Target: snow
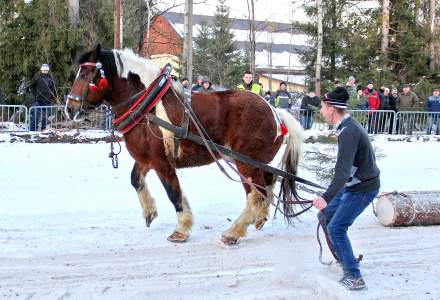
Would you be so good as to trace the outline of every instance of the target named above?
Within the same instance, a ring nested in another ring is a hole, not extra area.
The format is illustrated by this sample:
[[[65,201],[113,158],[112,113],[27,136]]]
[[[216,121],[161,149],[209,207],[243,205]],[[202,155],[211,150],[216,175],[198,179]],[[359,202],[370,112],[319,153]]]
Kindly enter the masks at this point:
[[[440,241],[438,226],[397,228],[382,227],[369,207],[352,227],[350,233],[354,249],[365,255],[361,268],[368,286],[367,291],[349,292],[336,283],[342,272],[337,265],[323,266],[318,261],[318,247],[315,236],[316,210],[306,214],[292,227],[287,228],[281,217],[269,220],[261,232],[250,227],[248,236],[235,247],[224,246],[219,240],[221,234],[241,212],[245,203],[244,192],[240,184],[229,181],[214,165],[178,171],[178,176],[193,211],[195,222],[190,240],[183,244],[172,244],[165,239],[174,229],[176,222],[175,212],[155,174],[151,172],[147,179],[150,191],[156,197],[159,215],[149,228],[145,228],[136,194],[130,183],[130,174],[133,161],[124,147],[119,159],[120,169],[112,169],[108,156],[109,144],[36,144],[20,142],[12,143],[7,134],[1,134],[0,140],[0,297],[24,299],[269,299],[440,299],[438,275],[440,270],[438,266]],[[373,143],[377,150],[381,172],[382,192],[437,189],[440,166],[438,155],[439,144],[436,139],[403,141],[388,141],[389,136],[375,136]],[[313,148],[335,150],[334,146],[315,143],[305,145],[306,151]],[[302,168],[300,175],[314,181],[314,174]],[[308,135],[318,135],[317,131],[310,131]],[[326,250],[324,259],[331,260]],[[98,131],[91,136],[101,136]]]

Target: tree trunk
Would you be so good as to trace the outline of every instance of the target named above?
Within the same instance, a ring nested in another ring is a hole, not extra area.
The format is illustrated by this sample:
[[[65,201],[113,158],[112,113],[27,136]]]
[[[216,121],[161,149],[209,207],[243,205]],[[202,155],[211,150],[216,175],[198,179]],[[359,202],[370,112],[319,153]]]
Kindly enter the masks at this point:
[[[75,28],[79,25],[80,21],[79,14],[79,0],[68,0],[67,2],[68,8],[68,12],[69,24],[71,28]]]
[[[431,71],[435,71],[436,67],[436,57],[435,46],[436,26],[436,0],[430,0],[430,32],[431,36],[429,44],[429,49],[430,49],[429,53],[430,61],[430,69]]]
[[[376,205],[376,213],[379,220],[384,226],[397,226],[420,225],[429,225],[440,224],[440,191],[427,191],[417,192],[414,191],[410,192],[400,193],[396,192],[380,195]]]
[[[147,48],[144,52],[144,0],[139,0],[139,33],[138,48],[138,52],[139,56],[143,57],[144,55],[144,53],[148,53],[148,49]]]
[[[115,7],[114,12],[114,48],[119,49],[121,48],[121,27],[122,29],[121,22],[121,0],[115,0],[114,3]]]
[[[321,71],[322,49],[323,34],[322,21],[322,9],[321,0],[316,0],[317,12],[317,26],[318,30],[317,35],[318,33],[317,42],[317,53],[316,57],[315,78],[315,91],[317,96],[320,96],[321,84]]]
[[[249,28],[250,54],[250,72],[252,73],[254,80],[256,79],[255,64],[256,41],[255,38],[255,25],[254,0],[247,0],[248,11],[249,15]]]
[[[192,39],[193,35],[192,32],[192,28],[193,0],[186,0],[185,3],[184,26],[184,34],[182,62],[182,73],[183,77],[187,77],[191,83],[192,81]]]
[[[389,0],[383,0],[382,15],[382,32],[381,49],[381,53],[382,69],[385,70],[387,65],[388,54],[389,40],[389,4],[390,6]]]

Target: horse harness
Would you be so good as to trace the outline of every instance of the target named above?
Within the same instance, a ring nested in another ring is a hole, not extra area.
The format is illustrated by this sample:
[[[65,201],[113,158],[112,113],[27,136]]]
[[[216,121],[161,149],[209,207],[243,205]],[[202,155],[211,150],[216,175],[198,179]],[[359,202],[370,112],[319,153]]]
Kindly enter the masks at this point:
[[[264,163],[255,160],[238,152],[234,151],[227,147],[220,145],[205,137],[203,133],[204,129],[199,127],[195,114],[192,109],[191,104],[191,91],[187,89],[183,89],[183,101],[177,96],[184,108],[184,116],[180,127],[174,125],[149,112],[159,101],[164,94],[168,91],[172,83],[171,64],[167,63],[162,69],[158,77],[145,89],[136,94],[132,98],[137,98],[134,103],[127,111],[112,122],[112,132],[115,141],[114,131],[124,134],[131,130],[145,117],[148,121],[174,133],[174,157],[177,157],[179,147],[181,139],[187,139],[195,143],[206,147],[213,157],[219,166],[220,170],[229,178],[233,180],[218,162],[213,153],[214,151],[231,159],[240,161],[246,164],[277,176],[283,182],[286,178],[305,185],[320,189],[326,189],[315,183]],[[335,259],[339,260],[328,237],[325,220],[320,219],[317,228],[317,238],[320,249],[319,259],[322,264],[331,264],[322,261],[322,246],[319,236],[319,227],[322,226],[329,249]],[[284,216],[289,218],[298,216],[307,211],[313,206],[311,200],[290,200],[288,204],[298,204],[302,205],[309,204],[311,205],[294,214],[287,215],[278,208],[278,203],[276,207]],[[94,71],[93,76],[88,87],[92,90],[93,80],[97,72],[101,72],[101,78],[105,78],[101,63],[85,63],[80,66],[87,66],[92,65],[96,67]],[[112,140],[111,145],[111,151],[109,156],[112,160],[112,164],[114,168],[118,167],[118,160],[117,155],[121,152],[115,153]],[[195,125],[200,135],[189,132],[189,123],[190,117]],[[88,92],[87,88],[80,97],[75,96],[74,100],[83,102]],[[99,81],[98,88],[101,88]],[[363,258],[360,256],[359,261]]]

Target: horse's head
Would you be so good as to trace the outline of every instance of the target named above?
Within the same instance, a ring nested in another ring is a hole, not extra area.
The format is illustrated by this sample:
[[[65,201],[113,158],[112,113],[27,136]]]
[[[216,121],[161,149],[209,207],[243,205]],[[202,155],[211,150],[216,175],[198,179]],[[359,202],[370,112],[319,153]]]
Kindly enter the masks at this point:
[[[106,77],[103,65],[100,60],[102,54],[100,45],[98,45],[96,49],[85,53],[78,59],[79,68],[74,82],[67,97],[65,112],[68,118],[75,121],[81,121],[82,115],[83,113],[94,109],[103,103],[106,95],[108,95],[110,87]]]

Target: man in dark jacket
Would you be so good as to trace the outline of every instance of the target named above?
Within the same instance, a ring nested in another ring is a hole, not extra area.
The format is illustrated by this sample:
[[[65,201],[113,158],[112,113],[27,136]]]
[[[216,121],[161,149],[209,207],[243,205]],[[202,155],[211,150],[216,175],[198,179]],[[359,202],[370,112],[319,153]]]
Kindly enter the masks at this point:
[[[30,124],[30,130],[34,131],[38,130],[39,124],[41,120],[41,130],[44,130],[46,128],[47,120],[47,109],[40,107],[50,105],[56,97],[56,91],[55,84],[52,77],[49,73],[49,66],[43,63],[40,69],[40,73],[35,75],[30,85],[30,89],[33,96],[34,94],[34,100],[32,104]]]
[[[389,96],[389,109],[395,112],[396,113],[398,112],[397,107],[398,91],[396,87],[392,87],[391,92]],[[396,114],[391,114],[390,120],[389,133],[390,134],[394,133],[393,132],[395,121],[397,127],[399,126],[399,122],[397,119]]]
[[[435,88],[433,91],[433,95],[427,98],[424,105],[425,111],[429,112],[428,120],[427,125],[427,135],[431,134],[432,129],[433,125],[436,125],[436,135],[440,135],[440,88]]]
[[[278,108],[286,109],[290,109],[292,105],[292,98],[290,94],[287,90],[287,86],[285,82],[281,82],[279,86],[280,87],[278,91],[273,95],[270,102],[274,106]]]
[[[307,95],[304,96],[301,102],[300,109],[300,122],[304,129],[307,130],[311,129],[313,123],[313,119],[315,111],[318,111],[320,106],[320,100],[318,96],[316,96],[314,89],[310,89]]]
[[[374,151],[367,134],[362,126],[354,119],[346,113],[347,103],[349,96],[345,88],[339,87],[325,96],[321,104],[321,113],[327,123],[334,126],[337,132],[338,145],[337,160],[334,170],[335,174],[329,186],[322,196],[314,199],[313,204],[319,211],[318,217],[323,227],[327,229],[330,240],[343,269],[343,278],[339,281],[342,285],[351,290],[358,290],[366,287],[365,283],[360,272],[358,262],[353,253],[352,247],[347,233],[348,229],[378,194],[380,186],[380,172],[376,164]]]
[[[416,120],[415,115],[410,111],[416,111],[419,103],[418,97],[415,93],[410,90],[409,84],[402,84],[402,91],[399,95],[396,103],[398,108],[401,113],[399,123],[399,134],[405,134],[412,135],[413,128],[415,127]],[[407,113],[403,113],[401,112],[407,111]]]

